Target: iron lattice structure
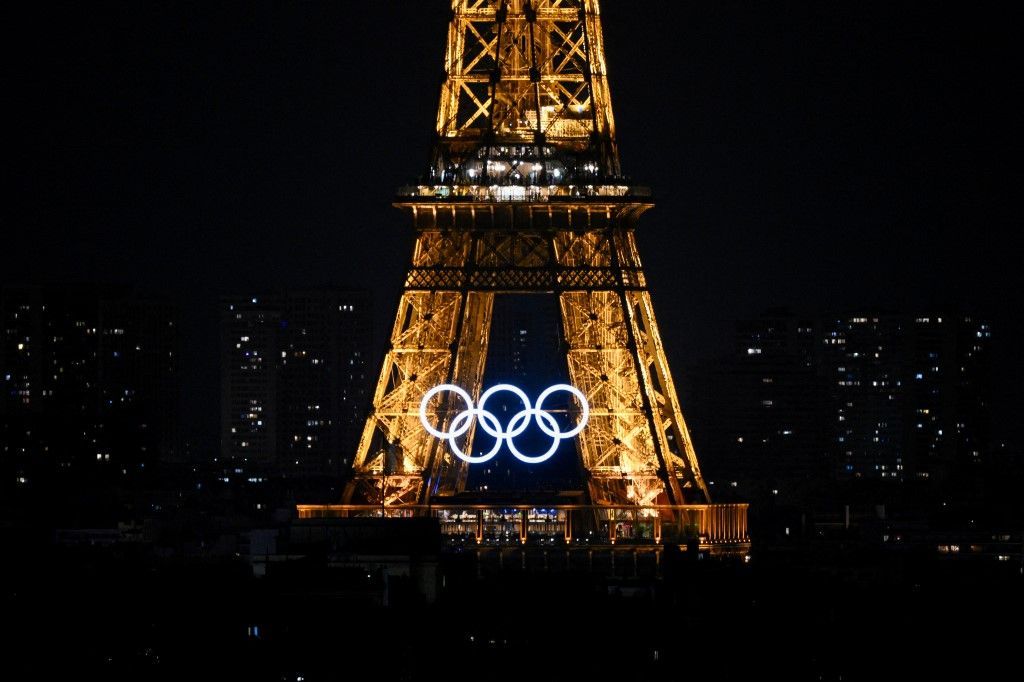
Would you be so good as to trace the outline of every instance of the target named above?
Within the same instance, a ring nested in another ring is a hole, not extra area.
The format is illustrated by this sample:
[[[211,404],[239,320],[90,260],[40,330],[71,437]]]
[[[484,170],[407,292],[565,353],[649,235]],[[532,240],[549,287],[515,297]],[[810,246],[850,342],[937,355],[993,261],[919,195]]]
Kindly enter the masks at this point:
[[[423,395],[437,384],[454,383],[480,398],[495,295],[503,292],[558,295],[570,380],[587,396],[591,420],[576,441],[592,505],[694,504],[710,502],[666,359],[635,240],[638,218],[652,206],[647,190],[630,185],[620,174],[597,0],[453,0],[434,156],[422,184],[401,189],[396,205],[410,215],[418,237],[370,414],[353,463],[353,475],[343,502],[386,505],[427,505],[464,490],[468,467],[422,427],[418,414]],[[446,429],[461,406],[438,399],[431,407],[434,423]],[[463,450],[471,451],[474,432],[469,430]]]

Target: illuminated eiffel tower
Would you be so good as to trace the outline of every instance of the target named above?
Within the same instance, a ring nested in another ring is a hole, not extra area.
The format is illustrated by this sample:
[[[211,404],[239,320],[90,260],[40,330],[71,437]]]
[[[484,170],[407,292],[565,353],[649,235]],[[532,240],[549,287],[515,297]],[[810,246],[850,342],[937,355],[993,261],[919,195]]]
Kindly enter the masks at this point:
[[[708,504],[709,498],[671,377],[635,240],[638,219],[652,204],[647,189],[633,186],[621,175],[607,78],[598,0],[453,0],[434,150],[430,170],[419,186],[402,188],[395,204],[410,216],[418,237],[387,352],[343,502],[387,506],[433,505],[465,489],[467,466],[420,423],[421,400],[432,387],[453,383],[480,399],[495,294],[530,293],[558,296],[570,380],[587,398],[590,420],[575,439],[591,506]],[[458,414],[458,398],[433,400],[429,415],[439,427],[450,427]],[[464,452],[471,450],[475,425],[462,436]]]

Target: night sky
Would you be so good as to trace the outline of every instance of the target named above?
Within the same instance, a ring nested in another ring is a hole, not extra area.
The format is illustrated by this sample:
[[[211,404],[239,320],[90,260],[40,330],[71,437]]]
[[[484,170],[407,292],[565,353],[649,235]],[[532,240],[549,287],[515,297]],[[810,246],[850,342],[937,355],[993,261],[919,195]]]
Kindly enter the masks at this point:
[[[677,371],[726,351],[732,320],[779,306],[806,313],[880,306],[900,311],[959,309],[991,316],[995,324],[1001,416],[1023,407],[1016,388],[1024,379],[1018,344],[1022,260],[1011,233],[1020,226],[1020,190],[1016,22],[995,5],[879,2],[717,2],[603,0],[609,74],[624,171],[656,192],[657,206],[642,222],[639,239],[670,358]],[[216,301],[220,294],[331,285],[373,288],[381,351],[413,242],[413,232],[390,203],[394,189],[422,172],[432,140],[448,13],[445,0],[322,2],[47,4],[2,10],[6,128],[2,283],[99,281],[132,284],[169,297],[186,308],[186,375],[193,435],[214,450],[218,409]]]

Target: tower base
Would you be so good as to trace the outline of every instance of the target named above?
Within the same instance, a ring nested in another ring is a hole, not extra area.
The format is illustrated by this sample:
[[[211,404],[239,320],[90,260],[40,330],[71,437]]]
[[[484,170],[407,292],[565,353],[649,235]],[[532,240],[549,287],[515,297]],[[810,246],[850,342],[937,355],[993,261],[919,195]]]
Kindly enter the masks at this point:
[[[449,546],[488,546],[493,547],[530,545],[571,548],[615,546],[650,546],[673,544],[690,547],[694,545],[713,554],[746,555],[750,548],[746,503],[642,506],[604,506],[560,503],[527,505],[507,503],[473,504],[449,504],[441,503],[428,505],[297,505],[299,520],[362,517],[433,517],[439,520],[443,542]]]

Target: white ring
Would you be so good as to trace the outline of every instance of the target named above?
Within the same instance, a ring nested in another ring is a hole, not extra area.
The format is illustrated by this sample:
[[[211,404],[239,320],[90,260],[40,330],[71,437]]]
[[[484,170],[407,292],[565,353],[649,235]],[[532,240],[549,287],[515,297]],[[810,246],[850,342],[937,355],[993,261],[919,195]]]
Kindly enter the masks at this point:
[[[421,401],[420,408],[420,420],[426,430],[432,435],[438,438],[445,439],[451,439],[456,438],[464,434],[470,427],[471,421],[467,420],[465,427],[461,431],[448,433],[439,431],[432,426],[427,419],[426,409],[429,401],[434,395],[444,391],[454,392],[466,402],[469,411],[473,411],[473,401],[470,395],[460,387],[452,384],[443,384],[434,387],[426,393]]]
[[[508,446],[514,457],[526,463],[540,463],[545,461],[550,458],[558,447],[561,440],[561,437],[553,437],[551,445],[547,452],[542,455],[534,456],[522,454],[516,447],[512,438],[508,438]],[[551,415],[543,412],[537,412],[530,410],[531,414],[524,410],[513,417],[509,424],[510,430],[516,420],[522,418],[524,423],[528,423],[530,416],[534,416],[538,424],[542,424],[541,417],[548,420],[557,429],[557,423]]]
[[[537,418],[537,424],[545,434],[553,437],[566,438],[573,437],[577,435],[582,431],[589,419],[589,406],[584,394],[579,389],[567,384],[557,384],[548,388],[539,395],[533,409],[539,413],[543,410],[542,405],[545,399],[552,393],[559,391],[565,391],[570,393],[576,397],[582,407],[582,412],[579,424],[573,429],[567,432],[550,432],[544,428],[543,423]]]
[[[477,463],[483,463],[493,458],[499,451],[503,442],[501,438],[495,438],[495,444],[487,454],[475,456],[463,452],[458,446],[455,436],[449,439],[449,446],[452,451],[457,457],[470,464]],[[480,424],[483,425],[486,419],[491,419],[500,429],[500,423],[489,413],[482,413],[476,415],[475,411],[467,410],[455,418],[452,422],[453,428],[460,419],[465,419],[467,424],[471,423],[473,416],[480,416]]]
[[[485,402],[496,393],[501,392],[510,392],[516,395],[522,402],[526,411],[531,410],[531,404],[529,399],[525,392],[513,385],[509,384],[499,384],[490,388],[481,395],[479,406],[475,410],[476,414],[481,414],[485,412]],[[491,431],[481,420],[481,428],[489,435],[495,438],[509,438],[517,436],[524,432],[528,426],[528,421],[524,421],[521,427],[517,430],[513,429],[508,432],[503,432],[499,430]],[[511,428],[512,421],[508,424]]]

